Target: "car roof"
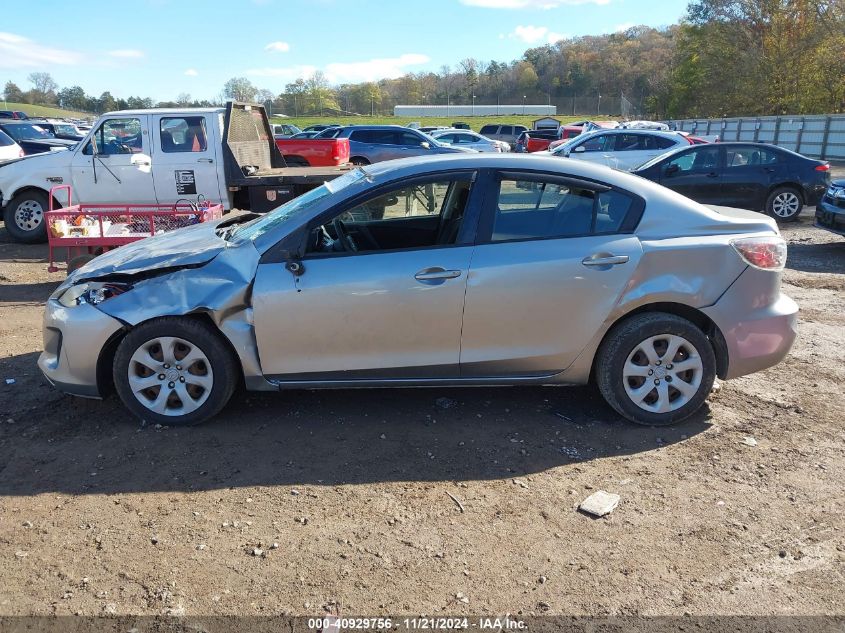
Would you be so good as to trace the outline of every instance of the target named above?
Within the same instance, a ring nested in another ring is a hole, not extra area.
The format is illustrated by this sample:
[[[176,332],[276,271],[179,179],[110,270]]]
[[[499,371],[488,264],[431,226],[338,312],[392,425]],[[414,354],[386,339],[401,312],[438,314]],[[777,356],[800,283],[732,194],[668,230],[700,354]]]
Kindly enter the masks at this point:
[[[184,114],[207,113],[222,113],[226,110],[220,107],[207,107],[205,108],[161,108],[139,109],[130,109],[107,112],[100,116],[125,115],[134,115],[138,116],[152,114]]]

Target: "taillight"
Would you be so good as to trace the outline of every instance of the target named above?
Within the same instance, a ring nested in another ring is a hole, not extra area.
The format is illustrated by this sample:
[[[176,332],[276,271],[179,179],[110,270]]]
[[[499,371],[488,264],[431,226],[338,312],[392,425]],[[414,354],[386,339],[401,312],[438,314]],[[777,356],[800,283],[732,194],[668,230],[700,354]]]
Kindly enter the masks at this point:
[[[23,149],[20,149],[18,155],[18,157],[23,158],[25,155],[25,153]]]
[[[766,237],[756,237],[742,238],[731,240],[731,245],[746,263],[758,269],[778,271],[784,268],[787,257],[787,245],[783,238],[776,236],[768,236]]]
[[[825,163],[816,166],[814,171],[822,172],[826,172],[830,171],[830,167],[829,163]]]

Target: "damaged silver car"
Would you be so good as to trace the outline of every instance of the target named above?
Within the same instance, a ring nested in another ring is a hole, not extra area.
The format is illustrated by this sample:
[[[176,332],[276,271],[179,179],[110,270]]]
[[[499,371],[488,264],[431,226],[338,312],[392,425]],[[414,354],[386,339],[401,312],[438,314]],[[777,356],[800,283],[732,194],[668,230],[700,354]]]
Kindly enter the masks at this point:
[[[105,253],[68,277],[47,302],[40,368],[55,387],[78,396],[101,397],[114,388],[128,409],[144,420],[170,425],[199,423],[219,413],[240,383],[252,391],[299,388],[500,385],[580,385],[594,382],[612,408],[635,423],[672,424],[697,412],[710,392],[715,375],[729,379],[769,367],[781,361],[794,342],[797,305],[779,291],[787,248],[773,220],[749,211],[705,207],[651,182],[601,166],[534,156],[456,155],[394,161],[355,170],[261,216],[242,215],[161,235]]]

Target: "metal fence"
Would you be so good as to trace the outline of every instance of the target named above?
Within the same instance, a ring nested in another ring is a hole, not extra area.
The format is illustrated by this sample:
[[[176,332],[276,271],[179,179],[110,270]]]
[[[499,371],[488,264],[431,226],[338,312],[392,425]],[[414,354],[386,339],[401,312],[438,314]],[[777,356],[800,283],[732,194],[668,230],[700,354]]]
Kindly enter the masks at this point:
[[[784,115],[784,116],[705,119],[669,120],[664,121],[675,129],[701,135],[719,135],[721,141],[753,141],[770,143],[802,154],[809,157],[825,160],[845,160],[845,115],[814,115],[810,116]]]

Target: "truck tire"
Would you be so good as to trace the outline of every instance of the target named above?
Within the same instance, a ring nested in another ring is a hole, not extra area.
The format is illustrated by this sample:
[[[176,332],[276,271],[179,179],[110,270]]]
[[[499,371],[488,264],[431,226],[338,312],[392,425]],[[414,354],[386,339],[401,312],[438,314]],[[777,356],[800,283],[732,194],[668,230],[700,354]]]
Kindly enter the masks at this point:
[[[6,206],[4,214],[5,228],[14,241],[25,243],[41,243],[47,241],[47,235],[46,224],[44,215],[49,208],[48,201],[48,194],[39,190],[31,189],[15,195]]]
[[[365,166],[370,164],[370,161],[363,157],[355,156],[350,159],[350,163],[355,166]]]

